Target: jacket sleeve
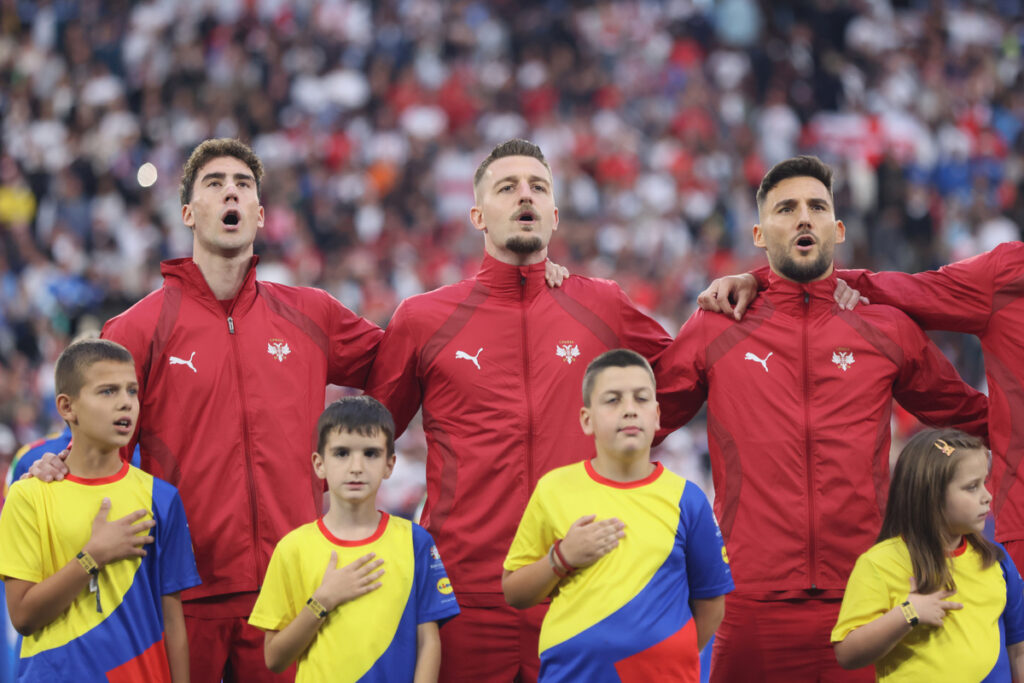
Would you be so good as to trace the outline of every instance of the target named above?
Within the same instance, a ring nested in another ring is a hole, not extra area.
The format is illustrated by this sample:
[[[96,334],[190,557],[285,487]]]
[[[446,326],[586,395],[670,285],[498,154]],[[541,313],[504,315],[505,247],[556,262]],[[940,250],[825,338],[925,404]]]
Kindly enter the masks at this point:
[[[850,270],[836,271],[838,276],[874,303],[881,303],[900,308],[926,329],[947,330],[981,335],[994,311],[996,300],[995,293],[1002,283],[1024,276],[1024,245],[1007,243],[989,252],[930,271],[913,274],[894,272],[873,273],[865,270]]]
[[[135,430],[128,444],[120,449],[120,457],[127,462],[131,462],[134,449],[138,443],[140,427],[145,419],[145,414],[141,407],[145,405],[146,389],[146,382],[151,361],[151,337],[138,325],[133,323],[132,317],[122,314],[107,321],[101,331],[101,338],[115,342],[127,348],[133,357],[138,384],[138,396],[140,411]]]
[[[390,410],[395,422],[395,438],[402,434],[418,410],[422,400],[422,389],[418,375],[419,355],[419,342],[410,320],[408,303],[402,301],[383,334],[366,386],[366,393],[380,401]]]
[[[633,350],[646,358],[654,370],[657,378],[661,361],[672,342],[672,338],[658,322],[643,312],[630,300],[628,296],[621,288],[617,288],[617,294],[619,298],[619,323],[620,337],[624,347]]]
[[[911,320],[904,318],[901,322],[901,345],[904,351],[903,363],[895,383],[893,394],[899,403],[921,421],[931,426],[957,428],[988,441],[988,398],[965,383],[950,362],[942,353]]]
[[[673,431],[691,420],[702,407],[707,397],[707,386],[704,324],[706,313],[698,309],[682,327],[676,338],[658,360],[656,369],[657,394],[661,413],[661,430]]]
[[[334,385],[365,388],[369,371],[376,356],[383,332],[377,325],[357,315],[324,292],[324,296],[330,300],[329,333],[328,381]]]

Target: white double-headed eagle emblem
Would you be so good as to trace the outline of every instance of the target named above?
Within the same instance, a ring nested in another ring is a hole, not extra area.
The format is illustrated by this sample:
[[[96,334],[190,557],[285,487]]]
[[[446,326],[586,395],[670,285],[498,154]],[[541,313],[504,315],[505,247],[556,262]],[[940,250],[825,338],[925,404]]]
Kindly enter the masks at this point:
[[[556,344],[556,352],[557,356],[565,360],[566,363],[570,365],[581,355],[581,353],[577,345],[571,342]]]
[[[281,340],[272,340],[268,342],[268,353],[280,362],[284,361],[285,357],[292,353],[288,343]]]
[[[838,366],[842,371],[846,372],[850,366],[854,364],[855,360],[852,352],[848,349],[836,349],[833,353],[832,358],[832,362]]]

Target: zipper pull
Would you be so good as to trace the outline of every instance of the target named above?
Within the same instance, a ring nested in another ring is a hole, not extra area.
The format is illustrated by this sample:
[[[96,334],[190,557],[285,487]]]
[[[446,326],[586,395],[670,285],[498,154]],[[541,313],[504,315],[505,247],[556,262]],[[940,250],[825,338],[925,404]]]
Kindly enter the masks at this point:
[[[235,330],[234,326],[233,319],[230,315],[227,319],[228,324],[229,334],[233,335],[235,334]]]
[[[804,295],[804,303],[807,304],[808,304],[810,299],[809,292],[805,292]]]
[[[526,275],[521,274],[520,282],[521,286],[525,286],[527,282],[527,279]]]

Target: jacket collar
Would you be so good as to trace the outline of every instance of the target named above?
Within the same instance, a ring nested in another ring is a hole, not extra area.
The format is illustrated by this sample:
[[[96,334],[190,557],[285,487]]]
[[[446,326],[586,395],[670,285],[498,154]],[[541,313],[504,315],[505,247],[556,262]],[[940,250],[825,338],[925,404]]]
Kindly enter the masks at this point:
[[[544,277],[545,273],[545,262],[524,266],[517,266],[504,263],[485,253],[482,265],[476,277],[477,281],[487,286],[494,296],[513,299],[532,298],[544,291],[547,287]]]
[[[223,316],[223,308],[214,295],[202,273],[191,257],[177,258],[161,262],[161,273],[165,279],[165,284],[175,282],[192,298],[199,301],[219,314]],[[256,266],[260,256],[254,255],[243,283],[230,308],[231,315],[241,315],[248,311],[257,296]]]
[[[798,314],[804,310],[805,303],[813,310],[817,312],[835,307],[834,294],[837,283],[837,277],[834,270],[828,277],[818,281],[803,283],[795,282],[782,277],[773,272],[768,275],[768,287],[764,294],[770,299],[775,308],[790,314]]]

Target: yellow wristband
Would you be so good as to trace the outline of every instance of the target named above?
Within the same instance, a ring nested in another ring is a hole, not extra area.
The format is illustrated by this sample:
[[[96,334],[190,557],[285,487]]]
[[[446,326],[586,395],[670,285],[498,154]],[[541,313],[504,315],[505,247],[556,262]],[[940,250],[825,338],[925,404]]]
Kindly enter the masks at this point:
[[[99,572],[99,565],[90,554],[83,550],[76,555],[76,558],[81,566],[92,576],[97,576]]]
[[[916,626],[919,622],[919,617],[909,599],[901,603],[900,607],[904,617],[908,624],[912,627]]]
[[[311,596],[307,601],[306,605],[318,619],[323,619],[327,617],[328,611],[321,603]]]

